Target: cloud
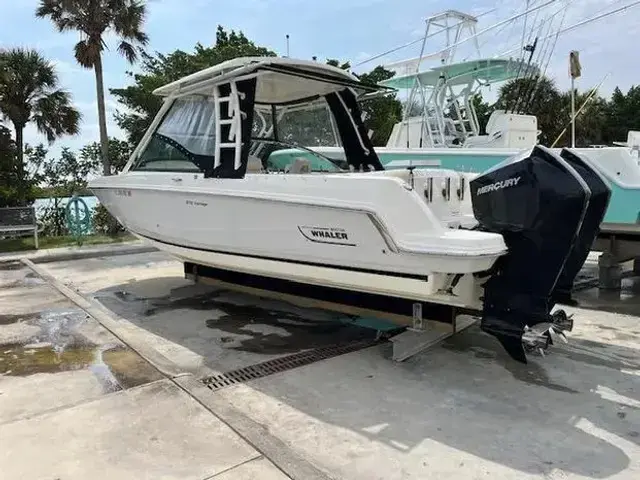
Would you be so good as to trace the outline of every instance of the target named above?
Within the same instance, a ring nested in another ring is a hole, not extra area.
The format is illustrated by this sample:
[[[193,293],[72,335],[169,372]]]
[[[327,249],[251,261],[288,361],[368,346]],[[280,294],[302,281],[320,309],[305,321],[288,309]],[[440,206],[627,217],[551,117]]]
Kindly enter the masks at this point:
[[[72,63],[68,61],[55,58],[50,61],[55,67],[57,73],[62,76],[73,76],[85,74],[93,74],[92,70],[84,68],[80,66],[76,63]]]

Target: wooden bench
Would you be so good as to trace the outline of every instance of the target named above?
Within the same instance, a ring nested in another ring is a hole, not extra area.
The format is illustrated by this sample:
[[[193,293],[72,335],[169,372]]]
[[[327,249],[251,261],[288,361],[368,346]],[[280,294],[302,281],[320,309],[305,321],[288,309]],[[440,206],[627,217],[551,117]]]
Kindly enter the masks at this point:
[[[33,232],[35,248],[38,249],[38,227],[36,213],[34,207],[10,207],[6,208],[0,208],[0,236],[18,236],[27,232]]]

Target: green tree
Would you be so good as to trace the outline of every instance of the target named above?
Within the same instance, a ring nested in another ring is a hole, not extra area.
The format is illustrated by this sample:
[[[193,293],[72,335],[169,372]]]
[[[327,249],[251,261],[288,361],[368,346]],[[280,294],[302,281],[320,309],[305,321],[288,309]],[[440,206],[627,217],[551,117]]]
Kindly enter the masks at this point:
[[[109,162],[109,142],[106,123],[102,55],[105,45],[104,35],[109,31],[113,31],[119,38],[117,51],[132,64],[138,59],[139,49],[148,43],[148,37],[142,30],[146,13],[146,3],[139,0],[41,0],[36,13],[37,17],[51,19],[60,32],[78,31],[83,37],[74,47],[76,61],[83,67],[93,69],[95,73],[101,149],[104,176],[111,173]]]
[[[374,146],[385,146],[392,132],[394,125],[402,119],[402,103],[396,99],[396,93],[392,93],[363,100],[361,105],[365,118],[364,122],[367,129],[373,131],[371,139]],[[373,84],[377,84],[394,76],[395,72],[390,71],[381,66],[378,66],[370,72],[359,75],[359,79],[364,83]]]
[[[538,122],[538,128],[541,132],[539,142],[544,145],[551,145],[564,126],[564,119],[559,113],[564,104],[562,95],[552,80],[544,77],[538,79],[529,77],[512,80],[504,84],[500,89],[499,97],[494,107],[495,109],[519,112],[537,116]]]
[[[33,122],[39,131],[46,136],[49,143],[64,135],[74,135],[78,133],[81,114],[72,106],[70,94],[59,87],[59,80],[53,65],[36,51],[22,48],[15,48],[8,50],[0,51],[0,113],[12,123],[16,136],[17,178],[19,186],[25,182],[24,157],[24,129],[29,122]]]
[[[349,70],[351,67],[350,62],[346,62],[340,63],[340,61],[336,59],[327,59],[325,64],[335,67],[337,67],[344,70]]]
[[[16,153],[17,148],[10,135],[9,130],[0,126],[0,208],[22,206],[32,203],[36,197],[40,180],[39,170],[46,154],[46,150],[42,144],[35,147],[25,144],[24,149],[24,164],[22,181],[18,181],[18,165]]]
[[[472,99],[472,103],[476,113],[479,125],[480,133],[482,135],[486,134],[486,126],[488,122],[490,115],[494,111],[494,107],[485,102],[481,93],[477,93]]]
[[[109,154],[111,174],[116,174],[122,171],[128,161],[133,149],[130,144],[126,141],[114,138],[109,138]],[[97,169],[101,164],[101,145],[97,141],[84,146],[79,152],[79,156],[82,160],[90,165],[92,169]]]
[[[617,141],[626,141],[628,130],[640,130],[640,85],[631,87],[625,95],[618,87],[616,87],[608,104],[607,113],[607,120],[604,130],[603,135],[605,142],[610,143]]]
[[[16,159],[16,147],[8,128],[0,124],[0,208],[18,206],[18,189],[16,188],[18,184],[18,171]]]
[[[258,46],[247,38],[242,32],[226,31],[222,26],[218,26],[216,34],[216,44],[209,48],[197,43],[192,54],[179,50],[166,55],[157,52],[153,55],[143,54],[140,68],[142,73],[137,74],[127,73],[133,80],[133,85],[125,88],[109,90],[120,103],[133,113],[116,112],[116,122],[127,134],[128,141],[134,146],[139,142],[163,103],[162,99],[152,93],[156,88],[198,71],[238,57],[249,56],[276,56],[274,52],[264,47]]]
[[[77,194],[86,189],[87,178],[94,168],[92,164],[80,158],[67,147],[63,147],[59,158],[51,158],[41,161],[41,173],[39,177],[40,183],[48,190],[52,202],[46,206],[41,217],[45,235],[56,236],[66,235],[67,231],[65,216],[65,207],[62,202],[63,198]],[[39,156],[44,159],[46,151]]]
[[[575,143],[577,147],[586,147],[592,145],[599,145],[608,143],[605,137],[606,126],[609,121],[608,110],[608,102],[603,98],[595,94],[587,101],[590,92],[581,93],[576,90],[575,97],[576,113],[584,103],[584,106],[576,118],[576,136]],[[551,141],[550,145],[557,140],[556,147],[566,147],[571,145],[571,92],[569,90],[561,94],[561,105],[557,108],[557,113],[559,120],[559,130],[556,135]]]

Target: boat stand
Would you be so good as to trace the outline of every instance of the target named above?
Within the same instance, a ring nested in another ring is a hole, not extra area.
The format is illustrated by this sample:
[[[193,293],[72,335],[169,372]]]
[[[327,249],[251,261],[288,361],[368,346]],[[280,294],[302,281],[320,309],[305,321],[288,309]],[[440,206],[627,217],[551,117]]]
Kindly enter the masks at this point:
[[[599,278],[599,289],[619,291],[622,285],[623,271],[622,264],[633,260],[631,275],[640,275],[640,223],[629,224],[602,223],[600,231],[594,243],[593,250],[602,252],[598,258]]]
[[[415,302],[413,310],[413,326],[408,328],[402,333],[391,338],[393,349],[392,359],[398,362],[402,362],[416,355],[471,326],[476,323],[477,319],[468,315],[459,315],[454,314],[450,324],[424,319],[422,313],[422,304]]]

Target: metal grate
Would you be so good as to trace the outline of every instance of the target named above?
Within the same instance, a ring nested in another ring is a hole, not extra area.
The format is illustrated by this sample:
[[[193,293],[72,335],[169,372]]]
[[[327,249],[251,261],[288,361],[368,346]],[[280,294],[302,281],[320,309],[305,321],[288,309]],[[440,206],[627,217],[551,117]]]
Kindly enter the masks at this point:
[[[201,380],[207,387],[215,391],[233,385],[253,380],[314,363],[319,361],[349,353],[373,346],[381,342],[381,340],[371,339],[355,341],[338,345],[317,348],[278,358],[205,378]]]

